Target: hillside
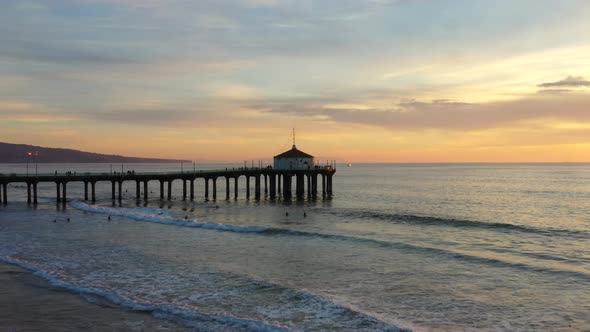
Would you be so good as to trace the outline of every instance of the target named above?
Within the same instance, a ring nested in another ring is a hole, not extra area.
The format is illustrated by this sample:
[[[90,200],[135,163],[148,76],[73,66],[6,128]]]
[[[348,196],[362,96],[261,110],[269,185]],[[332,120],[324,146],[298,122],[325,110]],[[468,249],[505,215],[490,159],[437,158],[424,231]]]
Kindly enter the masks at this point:
[[[70,149],[50,148],[29,145],[5,143],[0,142],[0,163],[96,163],[163,163],[188,162],[185,160],[178,160],[149,158],[129,157],[117,155],[110,155],[87,152]]]

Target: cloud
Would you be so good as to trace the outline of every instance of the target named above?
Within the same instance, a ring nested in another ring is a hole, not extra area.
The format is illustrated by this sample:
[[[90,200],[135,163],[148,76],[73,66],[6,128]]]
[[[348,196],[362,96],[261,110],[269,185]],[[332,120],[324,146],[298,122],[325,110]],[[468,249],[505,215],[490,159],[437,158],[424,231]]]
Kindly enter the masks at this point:
[[[36,41],[30,40],[6,40],[3,41],[3,50],[0,56],[11,59],[21,61],[28,61],[66,65],[80,65],[97,64],[101,65],[126,64],[138,63],[139,61],[130,57],[108,54],[97,46],[93,47],[85,46],[71,42],[64,43]]]
[[[580,76],[568,76],[567,78],[554,82],[550,82],[539,84],[538,86],[543,88],[562,87],[590,87],[590,81],[587,80]]]
[[[590,106],[590,95],[570,93],[563,95],[542,94],[532,95],[518,100],[483,103],[468,103],[444,100],[437,100],[429,102],[410,100],[401,102],[389,108],[384,109],[374,108],[370,109],[332,108],[327,108],[313,100],[283,101],[277,100],[258,103],[248,107],[271,113],[312,118],[319,121],[328,121],[370,125],[395,130],[413,130],[470,131],[514,126],[526,122],[548,119],[561,121],[590,122],[590,112],[587,111]]]

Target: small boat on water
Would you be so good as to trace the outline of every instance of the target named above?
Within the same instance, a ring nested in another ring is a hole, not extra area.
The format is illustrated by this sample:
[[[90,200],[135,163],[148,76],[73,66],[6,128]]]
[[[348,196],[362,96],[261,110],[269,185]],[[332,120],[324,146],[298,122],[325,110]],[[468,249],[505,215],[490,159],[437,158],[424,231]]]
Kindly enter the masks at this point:
[[[349,163],[348,162],[347,167],[351,167],[352,165],[353,164]]]

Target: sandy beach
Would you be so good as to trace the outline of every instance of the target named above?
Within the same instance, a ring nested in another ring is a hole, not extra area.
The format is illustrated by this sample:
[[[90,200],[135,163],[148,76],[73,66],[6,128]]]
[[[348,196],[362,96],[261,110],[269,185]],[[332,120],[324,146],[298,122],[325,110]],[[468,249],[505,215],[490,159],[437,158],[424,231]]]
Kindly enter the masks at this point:
[[[0,264],[0,331],[143,331],[187,331],[173,323],[154,318],[147,313],[133,312],[101,300],[96,303],[90,303],[78,295],[53,286],[43,279],[34,275],[28,271],[12,265]]]

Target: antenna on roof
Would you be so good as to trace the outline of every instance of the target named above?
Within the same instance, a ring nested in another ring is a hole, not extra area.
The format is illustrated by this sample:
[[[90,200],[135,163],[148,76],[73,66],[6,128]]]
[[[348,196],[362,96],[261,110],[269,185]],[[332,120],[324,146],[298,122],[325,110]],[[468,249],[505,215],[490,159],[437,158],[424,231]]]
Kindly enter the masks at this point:
[[[293,128],[293,146],[295,149],[295,128]]]

